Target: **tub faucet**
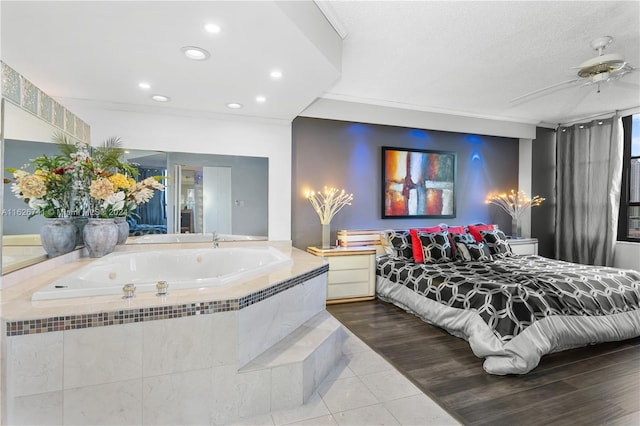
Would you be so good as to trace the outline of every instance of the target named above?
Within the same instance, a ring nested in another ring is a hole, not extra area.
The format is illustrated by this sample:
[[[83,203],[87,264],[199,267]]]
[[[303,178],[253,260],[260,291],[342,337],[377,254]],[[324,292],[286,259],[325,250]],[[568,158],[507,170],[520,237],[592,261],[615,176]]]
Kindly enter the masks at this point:
[[[219,237],[216,231],[213,231],[213,246],[214,248],[218,248],[219,246]]]

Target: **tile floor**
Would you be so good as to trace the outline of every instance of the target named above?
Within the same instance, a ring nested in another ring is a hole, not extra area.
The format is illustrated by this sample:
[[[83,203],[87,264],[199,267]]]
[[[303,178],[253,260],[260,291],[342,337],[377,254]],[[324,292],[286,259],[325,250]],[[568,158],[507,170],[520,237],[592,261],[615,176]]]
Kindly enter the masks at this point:
[[[346,335],[343,351],[343,356],[339,363],[323,382],[305,405],[294,409],[280,411],[238,421],[235,425],[390,425],[440,426],[459,425],[457,421],[425,395],[421,391],[380,356],[345,328]]]

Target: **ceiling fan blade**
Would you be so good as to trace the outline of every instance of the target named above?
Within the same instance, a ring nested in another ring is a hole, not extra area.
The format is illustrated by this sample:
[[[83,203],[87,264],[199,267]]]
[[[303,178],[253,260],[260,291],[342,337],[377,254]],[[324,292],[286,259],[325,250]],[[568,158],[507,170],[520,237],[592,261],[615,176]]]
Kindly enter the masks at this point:
[[[541,93],[556,88],[574,83],[576,83],[582,79],[573,79],[554,84],[534,91],[525,94],[515,98],[509,101],[511,103],[515,103],[524,99]]]
[[[611,82],[614,86],[622,88],[624,87],[629,89],[638,91],[640,89],[640,85],[632,82],[624,81],[617,79],[618,80],[614,80]]]

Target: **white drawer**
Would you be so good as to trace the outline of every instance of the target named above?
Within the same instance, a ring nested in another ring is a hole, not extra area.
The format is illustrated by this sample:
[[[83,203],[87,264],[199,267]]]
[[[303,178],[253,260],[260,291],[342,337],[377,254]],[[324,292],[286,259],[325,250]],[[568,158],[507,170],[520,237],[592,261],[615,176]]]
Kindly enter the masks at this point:
[[[361,283],[355,283],[343,284],[331,285],[327,287],[327,299],[338,299],[358,297],[373,296],[373,293],[370,291],[368,282]]]
[[[513,253],[519,255],[537,255],[537,243],[528,243],[526,244],[510,244],[512,249]]]
[[[342,283],[363,282],[369,282],[369,269],[359,269],[337,270],[330,269],[328,275],[328,284]]]
[[[343,256],[329,257],[327,258],[329,262],[331,270],[360,269],[369,268],[369,264],[374,256],[370,255],[354,255],[352,256]]]

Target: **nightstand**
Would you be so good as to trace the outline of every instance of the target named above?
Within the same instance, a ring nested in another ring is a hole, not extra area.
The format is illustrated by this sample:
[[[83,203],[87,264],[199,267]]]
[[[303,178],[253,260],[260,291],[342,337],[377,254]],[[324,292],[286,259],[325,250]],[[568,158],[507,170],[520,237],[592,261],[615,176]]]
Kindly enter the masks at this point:
[[[327,304],[375,299],[375,258],[376,252],[375,248],[364,246],[356,247],[323,249],[316,247],[308,247],[307,252],[328,259],[329,267],[327,286]]]
[[[511,247],[514,254],[521,255],[538,255],[538,240],[535,238],[520,238],[518,239],[508,239],[508,242]]]

